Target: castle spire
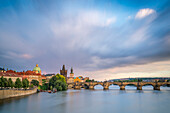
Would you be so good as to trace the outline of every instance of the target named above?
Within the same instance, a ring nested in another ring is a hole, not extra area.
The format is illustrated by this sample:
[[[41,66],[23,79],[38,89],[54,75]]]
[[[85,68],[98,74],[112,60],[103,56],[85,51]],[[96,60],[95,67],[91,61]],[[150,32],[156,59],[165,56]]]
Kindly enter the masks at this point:
[[[73,68],[71,66],[71,72],[73,75]]]
[[[65,70],[65,66],[64,64],[62,70]]]

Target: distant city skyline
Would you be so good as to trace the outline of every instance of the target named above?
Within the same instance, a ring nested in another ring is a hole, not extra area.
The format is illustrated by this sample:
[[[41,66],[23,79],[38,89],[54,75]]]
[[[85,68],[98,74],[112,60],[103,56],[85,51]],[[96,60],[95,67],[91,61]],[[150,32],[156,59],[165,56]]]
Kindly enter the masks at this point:
[[[76,77],[81,75],[90,77],[91,79],[100,80],[105,80],[121,78],[138,77],[170,77],[170,28],[169,30],[170,22],[170,7],[169,9],[170,3],[168,0],[144,0],[140,1],[136,0],[115,0],[113,1],[109,0],[105,1],[95,0],[61,0],[63,1],[55,0],[46,1],[48,0],[31,1],[29,0],[0,0],[0,67],[3,67],[19,71],[28,70],[32,70],[37,63],[42,70],[42,74],[51,73],[59,73],[64,63],[69,74],[72,66]]]

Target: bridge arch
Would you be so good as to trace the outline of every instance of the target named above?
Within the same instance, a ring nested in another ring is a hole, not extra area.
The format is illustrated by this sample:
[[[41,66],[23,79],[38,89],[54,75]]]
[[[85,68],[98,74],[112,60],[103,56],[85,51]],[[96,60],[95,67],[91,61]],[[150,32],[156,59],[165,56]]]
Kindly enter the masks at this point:
[[[68,89],[73,89],[74,88],[74,84],[68,84]]]
[[[165,83],[161,83],[160,86],[160,90],[170,90],[170,82],[163,82]]]
[[[156,84],[150,83],[145,83],[141,85],[142,89],[154,89],[155,85]]]
[[[93,85],[94,89],[104,89],[104,85],[101,83],[97,83]]]
[[[81,86],[81,88],[89,89],[89,84],[87,83],[82,83]]]
[[[125,89],[137,89],[137,84],[132,83],[129,83],[125,84]]]
[[[109,84],[109,87],[107,88],[112,89],[120,89],[120,86],[117,84]]]
[[[124,85],[125,87],[128,86],[133,86],[137,87],[137,84],[129,83],[128,83]]]
[[[142,86],[151,86],[155,87],[155,84],[153,83],[143,83]]]

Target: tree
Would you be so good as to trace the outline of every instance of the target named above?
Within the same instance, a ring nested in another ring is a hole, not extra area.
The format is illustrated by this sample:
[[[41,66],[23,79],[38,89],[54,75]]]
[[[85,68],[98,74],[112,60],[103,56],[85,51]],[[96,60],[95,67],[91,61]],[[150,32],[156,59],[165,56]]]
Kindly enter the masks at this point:
[[[51,91],[53,89],[51,85],[50,88]]]
[[[0,79],[0,85],[1,89],[3,87],[9,87],[8,82],[8,80],[2,76]]]
[[[45,84],[46,82],[46,80],[44,79],[42,79],[42,84]]]
[[[22,87],[22,83],[20,79],[18,77],[15,82],[15,88],[21,88]]]
[[[8,82],[7,78],[4,78],[3,83],[4,81],[4,87],[8,87]]]
[[[22,81],[22,85],[24,86],[21,86],[25,89],[27,89],[29,86],[29,82],[27,78],[26,78]]]
[[[13,88],[14,86],[14,84],[11,78],[9,78],[8,81],[8,87],[9,87]]]
[[[32,80],[31,83],[32,84],[35,86],[39,86],[39,81],[35,80]]]
[[[48,90],[49,86],[49,84],[45,82],[47,81],[43,79],[42,82],[42,86],[40,86],[40,89],[44,90]]]
[[[28,87],[33,88],[35,86],[32,84]]]
[[[5,86],[4,81],[3,75],[2,77],[1,75],[0,82],[0,86],[1,88]]]
[[[49,80],[49,86],[55,87],[53,86],[55,86],[54,82],[55,83],[56,80],[57,82],[57,78],[58,77],[54,76]]]
[[[61,84],[62,90],[67,90],[67,84],[63,82]]]
[[[48,90],[49,86],[48,83],[44,83],[41,87],[40,85],[40,89],[44,90]]]
[[[55,85],[55,89],[56,87],[57,91],[62,91],[62,85],[61,87],[62,81],[58,80],[54,82],[56,83],[54,83]]]
[[[56,75],[57,79],[58,80],[59,80],[65,83],[66,83],[66,80],[64,76],[59,74]]]
[[[87,79],[86,82],[90,82],[92,81]]]
[[[52,77],[49,81],[49,85],[51,89],[56,88],[58,92],[59,91],[66,90],[67,88],[67,86],[65,78],[63,75],[57,74],[57,75]]]

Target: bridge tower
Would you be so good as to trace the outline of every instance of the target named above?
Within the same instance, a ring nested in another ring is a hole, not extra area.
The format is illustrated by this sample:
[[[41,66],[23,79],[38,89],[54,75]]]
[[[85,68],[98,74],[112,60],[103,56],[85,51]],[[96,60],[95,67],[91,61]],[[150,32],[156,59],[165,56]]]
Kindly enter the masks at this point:
[[[61,71],[60,69],[60,75],[63,75],[65,78],[67,82],[67,69],[66,71],[65,66],[64,64]]]

